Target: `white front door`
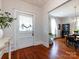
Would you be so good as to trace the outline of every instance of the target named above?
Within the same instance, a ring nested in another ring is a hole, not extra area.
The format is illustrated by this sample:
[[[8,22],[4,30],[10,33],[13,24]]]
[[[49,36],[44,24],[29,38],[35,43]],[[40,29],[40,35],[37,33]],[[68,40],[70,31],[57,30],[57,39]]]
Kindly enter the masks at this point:
[[[15,32],[16,30],[15,36],[16,34],[16,49],[27,48],[25,47],[33,46],[34,40],[33,42],[34,39],[32,33],[33,35],[34,27],[34,16],[33,15],[29,13],[19,12],[17,10],[16,15],[17,13],[16,17],[17,16],[16,24],[16,28]]]

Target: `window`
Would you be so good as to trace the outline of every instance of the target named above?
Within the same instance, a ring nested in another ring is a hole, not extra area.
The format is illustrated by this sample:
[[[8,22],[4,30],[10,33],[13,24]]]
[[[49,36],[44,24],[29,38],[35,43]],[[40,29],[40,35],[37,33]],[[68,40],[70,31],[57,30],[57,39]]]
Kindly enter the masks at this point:
[[[52,34],[56,34],[56,30],[57,26],[55,18],[51,18],[51,30]]]
[[[33,16],[31,15],[19,15],[19,30],[22,31],[32,31],[32,24]]]
[[[79,28],[79,16],[77,19],[76,26],[78,30]]]

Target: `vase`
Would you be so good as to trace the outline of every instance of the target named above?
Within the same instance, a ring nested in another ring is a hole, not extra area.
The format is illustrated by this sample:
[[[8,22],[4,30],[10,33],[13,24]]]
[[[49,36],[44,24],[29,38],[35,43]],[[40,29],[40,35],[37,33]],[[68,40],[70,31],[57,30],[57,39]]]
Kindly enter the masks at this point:
[[[3,31],[4,30],[0,29],[0,40],[3,36]]]

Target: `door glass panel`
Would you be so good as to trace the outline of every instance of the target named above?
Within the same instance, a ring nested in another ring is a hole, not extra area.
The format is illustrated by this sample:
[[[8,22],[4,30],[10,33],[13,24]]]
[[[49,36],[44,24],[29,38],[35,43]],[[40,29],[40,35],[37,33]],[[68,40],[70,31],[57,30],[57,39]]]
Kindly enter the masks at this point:
[[[32,18],[34,18],[30,15],[19,15],[19,31],[32,31]]]

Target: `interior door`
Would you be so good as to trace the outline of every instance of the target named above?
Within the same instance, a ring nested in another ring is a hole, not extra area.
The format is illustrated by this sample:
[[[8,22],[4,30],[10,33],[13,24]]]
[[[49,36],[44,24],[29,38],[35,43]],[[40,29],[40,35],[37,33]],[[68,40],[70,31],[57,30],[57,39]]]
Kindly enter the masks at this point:
[[[33,35],[34,27],[33,29],[34,25],[34,16],[32,14],[28,13],[20,12],[15,13],[17,14],[16,27],[16,49],[27,48],[25,47],[33,46],[34,41],[32,40],[34,39]]]

